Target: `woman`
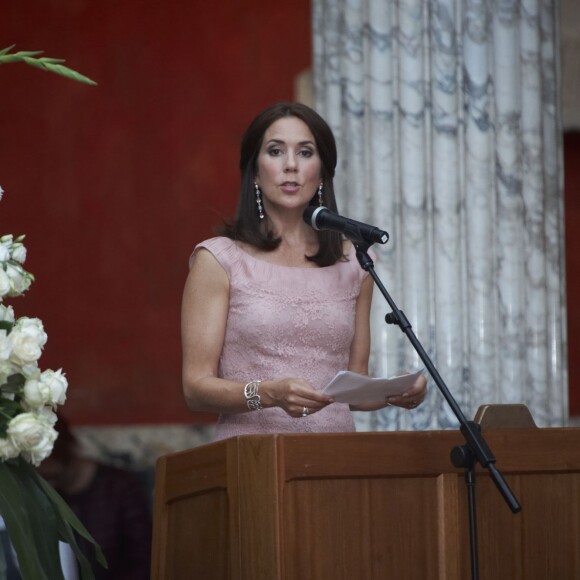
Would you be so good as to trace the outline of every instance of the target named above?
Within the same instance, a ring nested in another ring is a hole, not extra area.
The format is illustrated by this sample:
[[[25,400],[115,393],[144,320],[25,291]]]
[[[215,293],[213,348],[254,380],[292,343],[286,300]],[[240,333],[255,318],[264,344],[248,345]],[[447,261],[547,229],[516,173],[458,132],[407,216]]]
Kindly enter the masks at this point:
[[[391,404],[414,409],[425,397],[426,381],[422,376],[407,394],[357,408],[335,402],[321,391],[339,370],[347,369],[362,374],[368,374],[372,280],[358,265],[352,244],[333,232],[316,232],[301,218],[307,205],[322,205],[336,212],[333,180],[337,159],[335,141],[329,126],[316,112],[302,104],[280,103],[265,109],[253,121],[242,138],[240,162],[241,189],[235,221],[224,229],[224,236],[205,241],[195,248],[184,292],[182,312],[183,380],[185,398],[190,409],[219,412],[216,439],[251,433],[354,431],[354,424],[350,410],[375,410]]]

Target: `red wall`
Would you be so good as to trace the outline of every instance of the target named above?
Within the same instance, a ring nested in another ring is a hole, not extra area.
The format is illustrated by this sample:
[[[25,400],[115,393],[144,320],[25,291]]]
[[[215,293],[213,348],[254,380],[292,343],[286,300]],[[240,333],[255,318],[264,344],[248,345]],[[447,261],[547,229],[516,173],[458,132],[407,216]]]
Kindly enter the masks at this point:
[[[97,0],[34,0],[4,4],[0,26],[1,48],[15,43],[18,50],[44,50],[46,56],[66,58],[68,65],[98,81],[99,87],[89,87],[17,63],[0,67],[0,183],[7,193],[0,205],[0,233],[27,234],[28,266],[37,278],[26,297],[12,301],[18,316],[39,316],[50,336],[40,363],[42,368],[64,368],[71,386],[64,412],[76,424],[154,423],[192,421],[182,402],[180,376],[179,310],[188,257],[195,243],[213,234],[212,226],[234,211],[237,188],[237,153],[240,134],[255,113],[272,102],[292,99],[294,76],[311,65],[310,0],[276,3],[263,0],[214,2],[167,0],[161,2]]]

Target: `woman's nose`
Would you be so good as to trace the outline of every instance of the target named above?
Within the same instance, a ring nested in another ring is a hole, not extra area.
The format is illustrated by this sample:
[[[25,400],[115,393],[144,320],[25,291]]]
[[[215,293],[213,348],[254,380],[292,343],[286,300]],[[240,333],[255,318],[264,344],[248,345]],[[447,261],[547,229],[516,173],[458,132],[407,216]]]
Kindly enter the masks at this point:
[[[297,166],[296,159],[295,155],[291,152],[289,152],[286,157],[284,170],[287,171],[295,171]]]

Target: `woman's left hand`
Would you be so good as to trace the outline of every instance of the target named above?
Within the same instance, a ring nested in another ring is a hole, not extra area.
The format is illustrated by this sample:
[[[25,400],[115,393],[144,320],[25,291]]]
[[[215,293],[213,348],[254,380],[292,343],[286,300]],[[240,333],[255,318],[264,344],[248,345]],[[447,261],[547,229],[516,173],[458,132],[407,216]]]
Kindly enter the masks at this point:
[[[387,397],[385,406],[396,406],[410,410],[415,408],[423,402],[426,396],[427,388],[427,381],[424,375],[420,374],[411,389],[400,395]]]
[[[410,389],[404,393],[400,395],[388,397],[384,402],[376,403],[369,403],[349,406],[352,411],[375,411],[390,406],[395,406],[411,410],[417,407],[424,401],[427,390],[427,381],[424,375],[420,374]]]

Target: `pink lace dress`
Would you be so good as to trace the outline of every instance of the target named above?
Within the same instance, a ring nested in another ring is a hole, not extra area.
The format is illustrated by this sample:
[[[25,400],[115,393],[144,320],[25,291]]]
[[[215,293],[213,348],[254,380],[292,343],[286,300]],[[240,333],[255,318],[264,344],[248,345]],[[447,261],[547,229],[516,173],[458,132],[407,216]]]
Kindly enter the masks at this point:
[[[347,261],[322,268],[289,267],[268,263],[245,252],[233,241],[223,236],[204,241],[195,247],[194,254],[202,247],[210,251],[227,273],[230,284],[230,302],[224,343],[219,364],[219,377],[244,383],[257,379],[273,379],[291,377],[303,377],[316,388],[322,389],[338,371],[348,368],[350,346],[354,335],[355,305],[363,280],[368,274],[361,269],[352,247]],[[343,432],[356,430],[348,405],[335,403],[306,418],[292,418],[279,408],[270,408],[247,413],[220,415],[216,429],[216,440],[246,434],[309,432]]]

